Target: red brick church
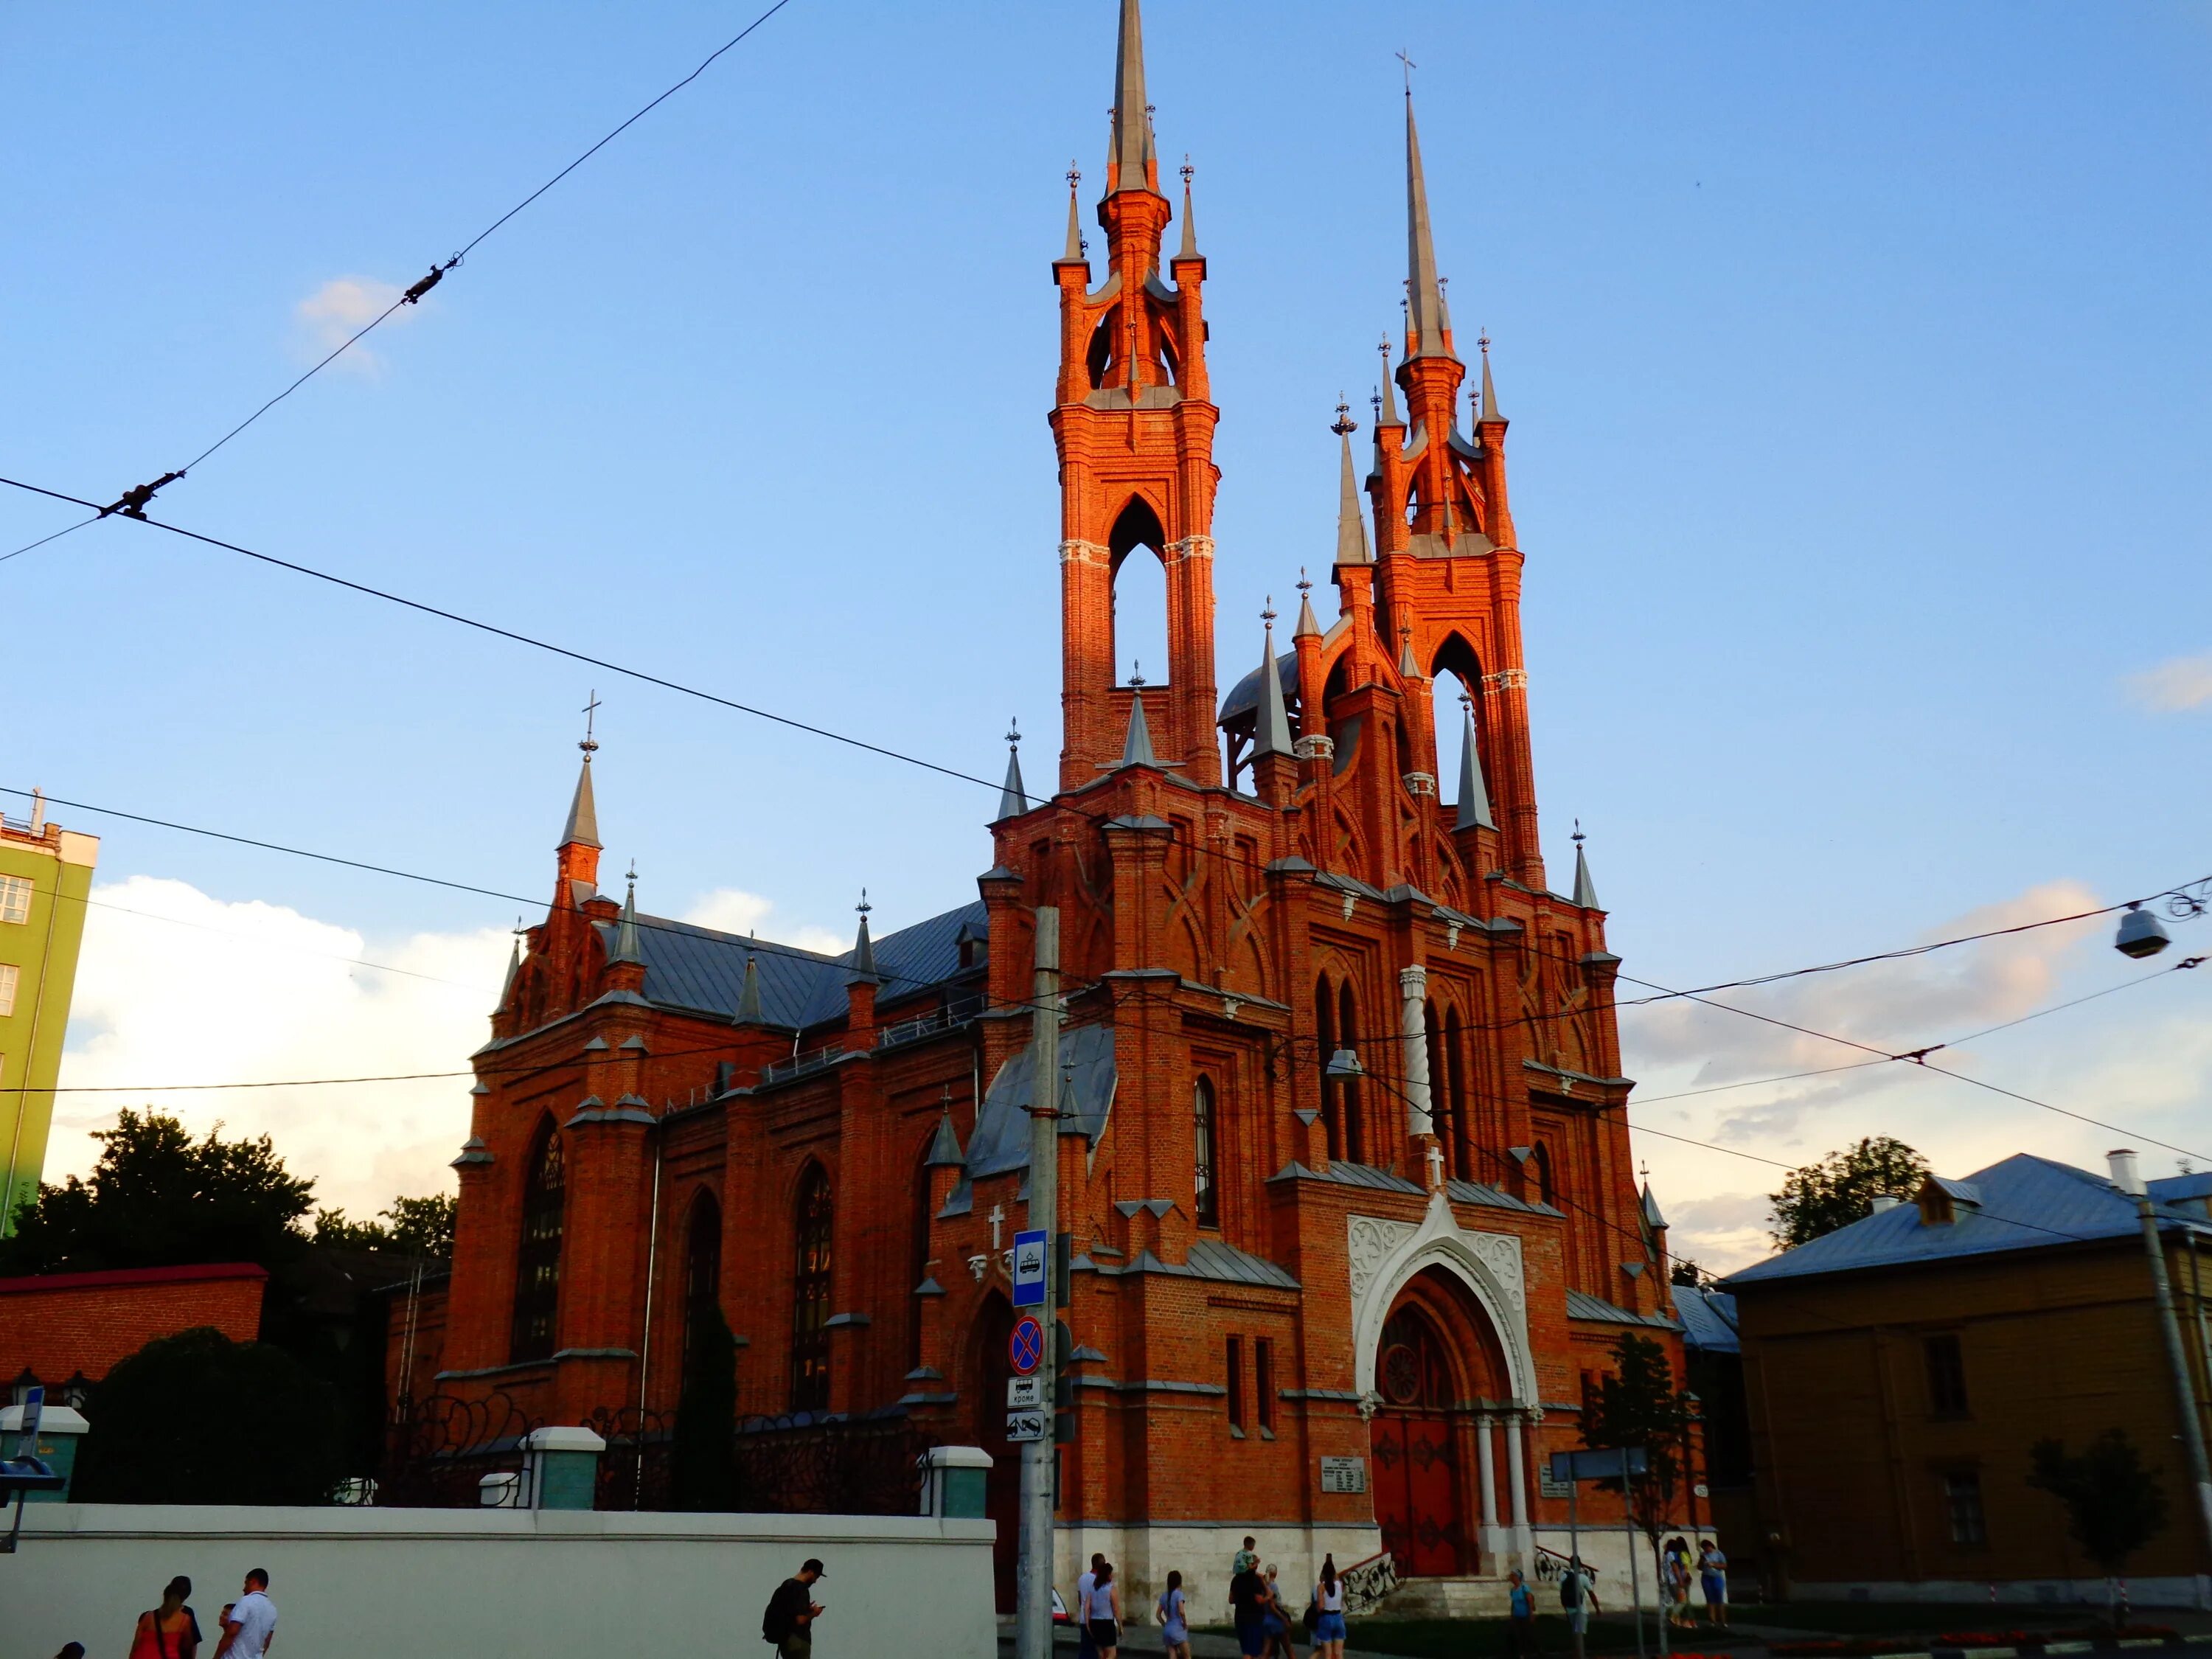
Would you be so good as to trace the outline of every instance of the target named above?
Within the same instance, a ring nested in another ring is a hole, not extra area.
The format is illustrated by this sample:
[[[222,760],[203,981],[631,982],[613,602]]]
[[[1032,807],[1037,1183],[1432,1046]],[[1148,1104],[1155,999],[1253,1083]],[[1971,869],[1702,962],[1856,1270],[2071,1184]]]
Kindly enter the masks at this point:
[[[1123,0],[1097,258],[1070,196],[1051,419],[1062,483],[1063,750],[1050,799],[1031,795],[1012,759],[975,899],[915,925],[831,957],[653,917],[605,892],[588,742],[544,921],[528,930],[477,1066],[450,1291],[412,1328],[416,1388],[502,1390],[550,1421],[623,1402],[674,1407],[687,1331],[714,1302],[740,1342],[738,1408],[744,1415],[900,1413],[927,1436],[1000,1454],[993,1513],[1012,1522],[1013,1463],[1004,1437],[1010,1236],[1025,1215],[1034,908],[1060,908],[1065,970],[1060,1228],[1071,1235],[1073,1437],[1062,1453],[1061,1564],[1105,1550],[1138,1602],[1175,1566],[1211,1595],[1247,1530],[1293,1582],[1328,1548],[1344,1566],[1389,1547],[1404,1576],[1487,1578],[1565,1541],[1565,1501],[1539,1473],[1547,1452],[1577,1445],[1579,1401],[1625,1327],[1675,1346],[1662,1222],[1632,1174],[1602,913],[1578,846],[1569,894],[1553,890],[1540,849],[1519,617],[1523,560],[1508,504],[1505,421],[1484,356],[1476,398],[1437,274],[1419,149],[1407,103],[1408,277],[1403,337],[1378,398],[1364,479],[1340,408],[1340,519],[1334,529],[1333,623],[1303,597],[1285,651],[1267,625],[1256,667],[1220,697],[1214,659],[1214,404],[1207,363],[1206,276],[1185,176],[1179,205],[1164,191],[1146,90],[1137,0]],[[1114,590],[1129,558],[1164,564],[1170,659],[1164,684],[1117,683]],[[1432,700],[1444,674],[1472,694],[1443,724],[1458,750],[1450,793]]]

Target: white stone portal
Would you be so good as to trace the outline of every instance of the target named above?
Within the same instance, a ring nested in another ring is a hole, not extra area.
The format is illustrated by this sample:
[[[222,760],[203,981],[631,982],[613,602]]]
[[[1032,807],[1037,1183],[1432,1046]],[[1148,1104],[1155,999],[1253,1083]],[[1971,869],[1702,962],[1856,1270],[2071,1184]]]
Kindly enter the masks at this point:
[[[1419,1224],[1358,1214],[1347,1218],[1348,1255],[1356,1389],[1364,1396],[1374,1396],[1378,1350],[1385,1316],[1400,1291],[1416,1274],[1433,1266],[1446,1271],[1466,1287],[1487,1315],[1504,1356],[1512,1405],[1534,1407],[1537,1392],[1528,1338],[1521,1240],[1514,1235],[1470,1231],[1461,1227],[1443,1192],[1433,1192],[1425,1216]]]

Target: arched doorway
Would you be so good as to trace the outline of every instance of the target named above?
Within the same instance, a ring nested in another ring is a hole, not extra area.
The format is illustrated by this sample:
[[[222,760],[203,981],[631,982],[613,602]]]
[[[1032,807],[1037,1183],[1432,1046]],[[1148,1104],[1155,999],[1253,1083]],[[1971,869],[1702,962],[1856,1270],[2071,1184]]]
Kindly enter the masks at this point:
[[[986,1516],[998,1524],[994,1552],[994,1571],[997,1610],[1005,1614],[1016,1611],[1020,1497],[1019,1448],[1006,1438],[1006,1380],[1012,1375],[1008,1347],[1013,1324],[1012,1309],[1004,1297],[993,1293],[978,1311],[970,1340],[969,1398],[975,1403],[971,1441],[994,1459],[986,1480]]]
[[[1408,1304],[1394,1310],[1384,1325],[1376,1376],[1381,1401],[1370,1421],[1375,1511],[1385,1547],[1391,1551],[1401,1575],[1420,1577],[1456,1576],[1467,1571],[1471,1552],[1466,1550],[1454,1408],[1458,1401],[1455,1371],[1437,1324],[1419,1305]]]

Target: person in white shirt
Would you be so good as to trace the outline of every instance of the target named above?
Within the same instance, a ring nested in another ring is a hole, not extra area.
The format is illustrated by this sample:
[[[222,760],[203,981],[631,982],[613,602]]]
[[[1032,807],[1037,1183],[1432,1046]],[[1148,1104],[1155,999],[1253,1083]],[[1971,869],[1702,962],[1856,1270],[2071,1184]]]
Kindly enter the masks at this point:
[[[242,1595],[225,1613],[222,1636],[214,1659],[264,1659],[273,1640],[278,1613],[267,1594],[269,1577],[265,1570],[256,1568],[245,1576]]]

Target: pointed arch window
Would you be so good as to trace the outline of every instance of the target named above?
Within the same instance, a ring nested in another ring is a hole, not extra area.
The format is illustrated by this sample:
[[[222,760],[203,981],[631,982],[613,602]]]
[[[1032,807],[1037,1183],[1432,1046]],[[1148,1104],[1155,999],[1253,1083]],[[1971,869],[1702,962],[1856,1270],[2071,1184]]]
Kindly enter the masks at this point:
[[[1194,1212],[1198,1224],[1205,1228],[1218,1226],[1218,1133],[1215,1091],[1210,1080],[1201,1076],[1194,1084],[1193,1123],[1194,1155]]]
[[[831,1255],[834,1206],[829,1178],[820,1164],[811,1162],[800,1181],[795,1214],[795,1250],[791,1358],[791,1408],[794,1411],[823,1411],[829,1404],[828,1321],[830,1315]]]
[[[1474,1179],[1471,1168],[1474,1133],[1468,1114],[1466,1039],[1462,1015],[1455,1007],[1447,1013],[1445,1027],[1445,1054],[1447,1091],[1454,1134],[1447,1145],[1447,1157],[1454,1174],[1460,1179]]]
[[[1345,1079],[1339,1086],[1346,1158],[1352,1163],[1366,1163],[1364,1128],[1361,1115],[1358,1081],[1355,1079]],[[1358,1054],[1358,1024],[1357,1007],[1352,982],[1348,980],[1340,988],[1338,1043]]]
[[[702,1189],[691,1204],[684,1244],[684,1349],[686,1370],[719,1305],[722,1242],[722,1223],[720,1206],[710,1193]]]
[[[1534,1171],[1536,1195],[1545,1206],[1555,1207],[1554,1198],[1553,1173],[1551,1157],[1547,1145],[1539,1141],[1534,1147],[1529,1167]]]
[[[554,1353],[564,1215],[565,1176],[562,1143],[550,1118],[542,1124],[534,1139],[526,1167],[510,1341],[510,1361],[521,1363],[548,1358]]]
[[[1423,1002],[1424,1039],[1430,1089],[1432,1129],[1438,1141],[1447,1172],[1455,1175],[1454,1152],[1458,1138],[1454,1102],[1449,1092],[1443,1019],[1433,999]]]
[[[1320,1087],[1328,1157],[1334,1162],[1344,1157],[1340,1089],[1327,1074],[1327,1067],[1335,1050],[1334,998],[1326,976],[1317,981],[1315,996],[1317,1062],[1322,1074]]]
[[[920,1291],[928,1278],[929,1231],[932,1216],[932,1169],[927,1161],[930,1143],[926,1143],[915,1172],[908,1243],[909,1322],[908,1336],[908,1369],[919,1368],[922,1364],[924,1297]]]

